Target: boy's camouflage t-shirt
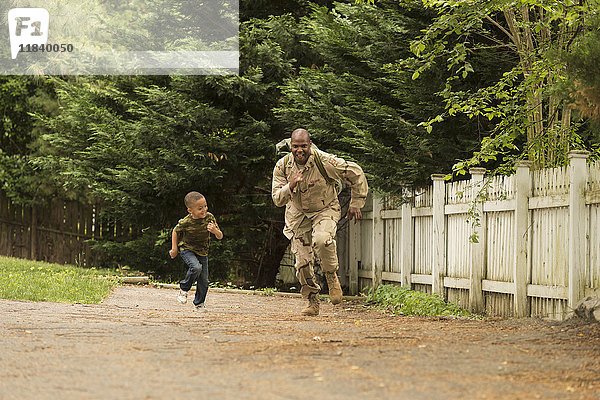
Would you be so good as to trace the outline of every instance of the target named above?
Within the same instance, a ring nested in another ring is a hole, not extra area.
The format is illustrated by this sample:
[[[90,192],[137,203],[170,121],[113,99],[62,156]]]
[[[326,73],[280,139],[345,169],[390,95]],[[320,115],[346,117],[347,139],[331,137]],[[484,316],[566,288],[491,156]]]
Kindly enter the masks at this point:
[[[208,223],[213,222],[218,229],[218,225],[217,222],[213,214],[207,212],[206,217],[198,219],[193,219],[190,214],[180,220],[174,229],[178,234],[178,244],[179,250],[190,250],[200,256],[207,256],[208,254],[210,239],[210,233],[207,229]]]

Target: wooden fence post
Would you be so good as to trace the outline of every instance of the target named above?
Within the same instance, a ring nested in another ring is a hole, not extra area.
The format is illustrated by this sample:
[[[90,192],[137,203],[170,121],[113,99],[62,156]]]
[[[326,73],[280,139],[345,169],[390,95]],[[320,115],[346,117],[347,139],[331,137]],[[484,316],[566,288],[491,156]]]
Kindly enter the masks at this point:
[[[402,205],[401,213],[402,211],[402,240],[401,249],[402,253],[401,264],[401,285],[404,286],[411,287],[411,277],[413,265],[413,236],[412,213],[412,205],[410,202]]]
[[[372,287],[375,288],[382,284],[382,273],[385,259],[384,220],[382,219],[383,199],[373,196],[373,213],[372,254]]]
[[[446,268],[446,240],[445,217],[445,183],[443,174],[432,174],[431,178],[433,182],[433,254],[432,277],[432,293],[436,294],[444,295],[443,278]]]
[[[586,211],[585,191],[587,182],[587,174],[586,161],[589,156],[589,152],[580,150],[578,151],[571,151],[567,154],[570,160],[569,176],[570,180],[569,195],[569,250],[568,265],[569,269],[568,276],[568,307],[571,313],[578,301],[584,297],[585,290],[586,242],[586,227],[588,223],[588,217]]]
[[[357,295],[359,290],[358,281],[358,275],[359,263],[361,260],[361,232],[362,222],[350,221],[349,224],[349,274],[349,291],[351,295]]]
[[[474,203],[476,218],[480,218],[477,224],[472,224],[471,234],[478,239],[471,241],[471,264],[470,273],[469,306],[472,312],[482,313],[485,307],[482,286],[485,268],[485,237],[486,233],[485,224],[485,216],[483,212],[483,199],[479,197],[480,192],[483,188],[483,183],[485,168],[471,168],[469,171],[472,176],[471,180],[472,192],[472,200]]]
[[[37,259],[37,229],[38,231],[37,224],[37,210],[35,204],[31,206],[31,215],[30,238],[30,252],[29,257],[32,261]]]
[[[514,225],[515,229],[514,236],[514,243],[515,249],[513,269],[514,289],[514,312],[516,317],[526,317],[530,315],[527,293],[528,250],[529,210],[529,198],[531,194],[531,185],[530,168],[533,162],[521,160],[516,165],[515,204]]]

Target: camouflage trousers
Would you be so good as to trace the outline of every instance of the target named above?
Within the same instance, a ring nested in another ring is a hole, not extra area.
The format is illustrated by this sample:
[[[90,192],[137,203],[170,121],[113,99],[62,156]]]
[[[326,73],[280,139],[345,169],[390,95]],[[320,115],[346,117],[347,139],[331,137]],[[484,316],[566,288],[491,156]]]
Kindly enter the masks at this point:
[[[314,269],[314,254],[315,250],[320,260],[323,272],[335,272],[339,268],[336,247],[335,237],[337,229],[337,222],[340,216],[339,209],[327,209],[311,218],[305,216],[297,228],[293,230],[293,235],[291,239],[291,250],[295,257],[295,263],[296,275],[301,285],[301,294],[307,299],[310,293],[319,293],[320,287],[315,278]]]

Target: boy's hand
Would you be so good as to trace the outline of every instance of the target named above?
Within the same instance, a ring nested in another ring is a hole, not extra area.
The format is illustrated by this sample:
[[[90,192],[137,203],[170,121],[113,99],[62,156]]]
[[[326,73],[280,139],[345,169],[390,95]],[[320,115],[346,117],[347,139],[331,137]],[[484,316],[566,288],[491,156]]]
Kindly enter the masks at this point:
[[[171,249],[169,252],[170,257],[173,259],[177,256],[178,252],[178,250],[176,249]]]
[[[220,240],[221,239],[223,238],[223,234],[219,229],[214,222],[210,222],[207,226],[207,230],[215,235],[216,238]]]
[[[212,222],[210,222],[207,226],[207,230],[215,235],[218,231],[215,224]]]

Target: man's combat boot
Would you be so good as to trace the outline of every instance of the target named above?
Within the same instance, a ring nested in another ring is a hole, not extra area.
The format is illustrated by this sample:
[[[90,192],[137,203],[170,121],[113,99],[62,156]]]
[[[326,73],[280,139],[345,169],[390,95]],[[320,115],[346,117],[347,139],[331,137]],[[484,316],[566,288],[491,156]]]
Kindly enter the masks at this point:
[[[331,303],[335,305],[341,303],[342,299],[342,290],[339,281],[338,277],[335,271],[333,272],[326,272],[325,275],[329,290],[329,294]]]
[[[304,315],[311,316],[315,316],[319,314],[319,303],[318,295],[315,293],[310,293],[308,297],[309,303],[308,307],[303,310],[302,313]]]

